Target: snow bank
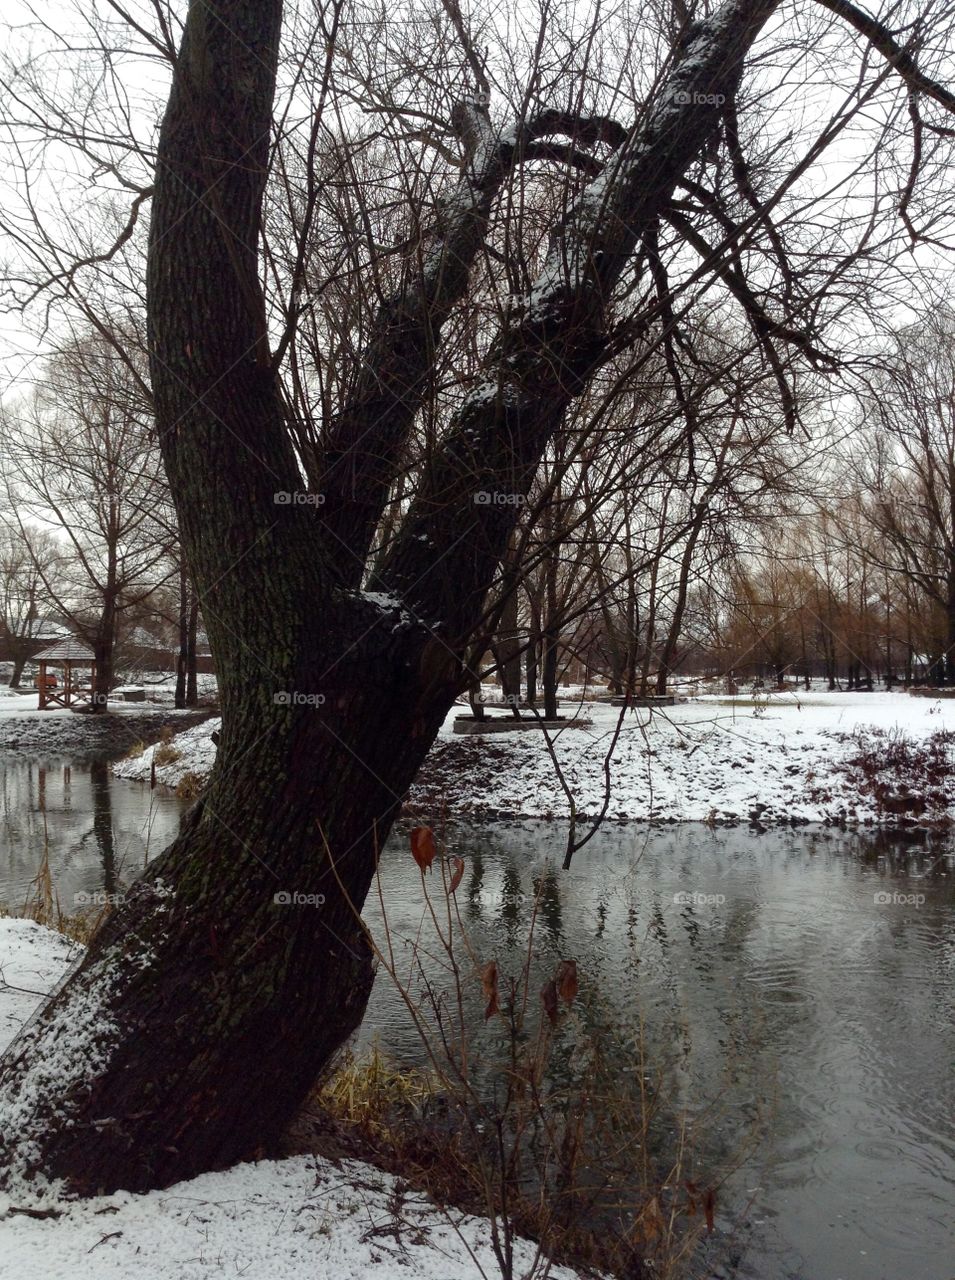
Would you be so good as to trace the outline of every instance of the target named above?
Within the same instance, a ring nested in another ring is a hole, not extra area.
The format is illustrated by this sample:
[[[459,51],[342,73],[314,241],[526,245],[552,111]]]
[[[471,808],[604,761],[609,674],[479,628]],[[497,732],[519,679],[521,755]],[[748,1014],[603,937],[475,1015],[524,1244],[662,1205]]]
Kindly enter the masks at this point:
[[[673,707],[626,711],[610,765],[609,819],[648,821],[759,821],[766,826],[792,821],[866,823],[898,820],[881,814],[872,795],[863,795],[841,768],[855,751],[849,736],[860,730],[905,733],[918,742],[942,729],[955,730],[955,699],[914,698],[904,693],[811,693],[750,697],[701,697]],[[451,813],[536,818],[565,817],[569,809],[542,736],[536,732],[488,737],[454,737],[453,718],[468,708],[454,707],[410,794],[410,807],[419,814],[444,801]],[[604,805],[605,761],[621,712],[605,703],[576,703],[562,691],[561,714],[591,719],[591,728],[564,731],[555,737],[555,751],[581,816],[595,816]],[[207,776],[216,752],[210,736],[219,722],[209,720],[173,740],[181,758],[156,770],[157,781],[174,787],[186,772]],[[120,776],[149,781],[154,747],[137,760],[121,761],[114,768]],[[955,818],[954,793],[938,811],[922,816]]]
[[[176,735],[170,745],[178,754],[175,760],[156,765],[155,772],[156,782],[164,786],[175,789],[186,775],[191,773],[204,780],[211,771],[215,759],[216,747],[211,736],[221,728],[221,718],[210,718]],[[121,759],[113,763],[112,770],[115,775],[124,778],[149,783],[152,777],[153,765],[157,750],[161,751],[166,744],[157,743],[148,747],[137,757]]]
[[[143,1196],[125,1193],[54,1205],[60,1216],[38,1219],[17,1212],[18,1204],[0,1199],[0,1252],[6,1274],[21,1280],[50,1280],[62,1276],[81,1276],[86,1280],[205,1280],[246,1275],[274,1280],[381,1280],[478,1280],[499,1274],[489,1242],[489,1224],[485,1220],[438,1207],[394,1177],[355,1160],[336,1165],[317,1157],[298,1157],[276,1161],[263,1161],[209,1174]],[[33,994],[0,985],[0,1047],[4,1046],[35,1007],[39,995],[54,986],[77,951],[67,940],[29,921],[0,918],[0,968],[6,983],[31,990]],[[534,1262],[535,1246],[519,1240],[515,1274],[524,1275]],[[552,1280],[575,1280],[575,1273],[560,1267],[551,1269]]]
[[[80,947],[63,936],[26,919],[0,917],[0,1053],[6,1047],[37,1006],[39,999],[53,988],[79,953]]]

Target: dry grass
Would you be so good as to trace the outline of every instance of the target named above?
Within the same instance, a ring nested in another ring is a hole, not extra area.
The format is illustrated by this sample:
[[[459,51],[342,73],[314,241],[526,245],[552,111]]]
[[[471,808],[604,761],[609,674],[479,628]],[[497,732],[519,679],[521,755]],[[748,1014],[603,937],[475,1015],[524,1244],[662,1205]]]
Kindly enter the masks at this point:
[[[193,771],[189,771],[182,776],[174,792],[179,799],[190,800],[197,798],[205,787],[205,780],[198,774]]]
[[[341,1058],[334,1073],[314,1094],[314,1103],[334,1120],[359,1127],[367,1133],[390,1139],[402,1117],[418,1117],[429,1102],[438,1096],[440,1085],[434,1075],[417,1068],[400,1068],[387,1057],[376,1042],[367,1053],[360,1057],[349,1051]]]
[[[659,1169],[651,1157],[660,1095],[645,1089],[634,1099],[595,1058],[587,1064],[588,1091],[556,1092],[535,1102],[525,1098],[532,1124],[484,1109],[477,1120],[462,1113],[461,1104],[439,1072],[398,1066],[375,1045],[361,1057],[349,1052],[310,1103],[341,1133],[352,1136],[346,1151],[395,1172],[438,1202],[494,1219],[501,1234],[502,1276],[508,1277],[509,1238],[518,1233],[538,1242],[541,1253],[532,1275],[545,1278],[551,1261],[608,1275],[676,1280],[684,1274],[706,1226],[704,1207],[707,1192],[694,1183],[688,1169],[691,1161],[685,1133],[678,1136],[679,1158],[668,1171]]]
[[[903,821],[947,822],[950,791],[955,771],[955,732],[941,728],[926,738],[915,738],[900,729],[887,730],[875,727],[858,728],[852,733],[837,736],[850,747],[849,753],[835,765],[836,771],[845,775],[861,797],[873,797],[880,817],[894,816]]]
[[[538,1258],[522,1280],[544,1280],[555,1261],[632,1280],[674,1280],[685,1275],[701,1234],[713,1225],[717,1191],[712,1179],[701,1177],[682,1122],[671,1113],[663,1078],[651,1070],[640,1032],[623,1044],[624,1027],[599,1028],[590,1015],[601,999],[586,973],[577,974],[576,961],[562,960],[542,988],[534,934],[539,904],[535,899],[528,912],[526,946],[511,961],[518,971],[500,971],[493,955],[477,955],[454,897],[460,860],[443,854],[430,830],[419,828],[411,835],[412,853],[420,868],[425,860],[434,874],[420,876],[425,919],[414,940],[392,938],[379,882],[378,891],[385,917],[383,937],[372,939],[383,981],[390,981],[417,1030],[427,1070],[419,1074],[396,1068],[376,1052],[369,1061],[348,1060],[313,1101],[356,1131],[385,1165],[436,1199],[486,1217],[502,1280],[517,1280],[512,1244],[518,1234],[538,1242]]]
[[[63,910],[52,880],[49,863],[49,849],[45,846],[42,862],[35,877],[31,882],[27,898],[20,915],[62,934],[69,939],[86,945],[100,926],[109,910],[106,906],[90,912],[68,913]]]

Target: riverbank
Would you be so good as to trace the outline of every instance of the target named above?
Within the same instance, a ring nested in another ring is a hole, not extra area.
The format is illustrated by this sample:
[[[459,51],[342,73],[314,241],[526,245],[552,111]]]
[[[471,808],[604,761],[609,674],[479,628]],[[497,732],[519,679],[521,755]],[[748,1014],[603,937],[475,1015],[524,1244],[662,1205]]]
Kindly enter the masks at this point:
[[[814,691],[757,697],[700,697],[669,708],[622,710],[604,703],[563,701],[561,712],[592,723],[551,735],[556,767],[542,732],[460,737],[453,735],[453,718],[468,708],[456,707],[449,715],[409,795],[405,812],[425,819],[446,811],[449,816],[567,819],[570,791],[579,819],[594,818],[605,809],[608,821],[666,822],[701,821],[716,825],[746,823],[764,826],[817,823],[853,826],[947,826],[955,820],[955,721],[955,701],[890,693],[827,693]],[[176,757],[155,766],[156,782],[175,789],[187,773],[194,785],[207,777],[216,756],[211,734],[219,724],[212,720],[178,735],[172,745]],[[117,776],[148,782],[153,773],[154,747],[137,758],[115,762]]]
[[[210,707],[177,710],[165,704],[110,702],[107,713],[95,715],[64,709],[38,710],[36,693],[19,693],[6,690],[0,692],[0,752],[13,751],[29,756],[50,758],[67,757],[89,760],[114,758],[141,742],[155,742],[166,728],[177,734],[208,719]]]
[[[42,1208],[58,1216],[30,1217],[28,1202],[0,1197],[0,1255],[17,1280],[43,1280],[76,1273],[88,1280],[209,1280],[240,1275],[267,1276],[272,1280],[311,1280],[320,1275],[342,1280],[396,1280],[409,1275],[428,1280],[484,1280],[500,1273],[490,1242],[489,1221],[436,1204],[399,1178],[361,1161],[308,1155],[246,1163],[141,1196],[123,1192],[76,1202],[48,1200]],[[80,953],[80,948],[32,921],[0,917],[0,1051]],[[516,1240],[514,1276],[531,1274],[537,1248],[527,1240]],[[554,1265],[547,1273],[551,1280],[577,1280],[577,1272]]]

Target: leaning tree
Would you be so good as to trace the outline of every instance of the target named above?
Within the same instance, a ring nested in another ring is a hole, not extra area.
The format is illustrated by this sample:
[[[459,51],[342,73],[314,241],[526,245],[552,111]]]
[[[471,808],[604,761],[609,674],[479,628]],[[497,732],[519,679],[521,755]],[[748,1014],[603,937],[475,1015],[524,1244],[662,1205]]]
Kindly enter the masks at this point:
[[[590,30],[564,41],[563,16],[535,39],[520,30],[522,11],[490,11],[476,33],[453,0],[397,38],[377,9],[381,36],[363,44],[372,12],[342,2],[324,7],[308,33],[304,13],[288,15],[298,62],[283,59],[282,0],[191,0],[174,58],[165,7],[148,41],[175,64],[150,189],[137,192],[119,242],[83,259],[112,263],[151,198],[147,290],[152,393],[164,461],[219,676],[224,721],[212,780],[179,832],[93,939],[80,963],[9,1048],[0,1077],[1,1147],[8,1185],[62,1178],[75,1192],[156,1187],[247,1156],[284,1127],[327,1061],[360,1022],[373,979],[372,954],[358,915],[403,797],[456,695],[470,680],[465,659],[540,460],[581,394],[632,352],[666,349],[693,299],[709,289],[744,320],[793,428],[799,423],[793,385],[800,365],[824,366],[827,322],[839,333],[849,295],[864,299],[901,253],[888,228],[899,204],[911,239],[939,234],[930,208],[955,100],[935,79],[946,53],[936,6],[908,9],[898,34],[844,0],[782,5],[776,0],[727,0],[717,9],[597,13]],[[390,178],[406,209],[384,240],[358,198],[375,194],[347,137],[372,118],[376,143],[430,157]],[[296,337],[352,268],[380,285],[380,305],[326,313],[325,330],[349,368],[308,372]],[[476,344],[472,380],[442,382],[465,300],[497,280]],[[449,35],[467,55],[454,108],[441,119],[440,49]],[[304,123],[304,169],[276,164],[305,98],[335,126]],[[341,253],[327,278],[315,265],[329,259],[330,192],[342,217]],[[287,253],[274,244],[283,191],[296,234]],[[270,299],[287,263],[290,274],[282,327]],[[45,281],[70,292],[79,277],[61,263]],[[14,86],[21,102],[44,86],[28,74]],[[868,168],[858,146],[860,131],[882,155]],[[80,115],[44,115],[66,137]],[[852,137],[829,169],[815,166],[840,139]],[[511,73],[524,66],[522,92],[498,92]],[[899,139],[911,120],[917,143],[910,163]],[[92,128],[83,145],[98,157],[108,143]],[[316,422],[308,378],[327,391]],[[375,244],[372,263],[351,246]],[[325,128],[343,143],[322,148]],[[406,91],[418,65],[420,94]]]

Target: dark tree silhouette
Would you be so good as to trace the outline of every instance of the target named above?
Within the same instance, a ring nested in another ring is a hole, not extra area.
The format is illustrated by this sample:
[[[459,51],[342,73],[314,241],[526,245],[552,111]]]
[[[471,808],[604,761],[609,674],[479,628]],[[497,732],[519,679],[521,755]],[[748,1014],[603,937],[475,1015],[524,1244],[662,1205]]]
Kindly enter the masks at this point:
[[[183,542],[219,673],[224,724],[212,781],[178,835],[98,933],[79,966],[10,1048],[0,1078],[0,1107],[16,1121],[0,1138],[8,1179],[59,1176],[80,1192],[159,1186],[247,1156],[286,1124],[325,1064],[361,1019],[373,978],[370,949],[357,918],[394,817],[455,696],[470,681],[465,657],[514,527],[517,503],[496,499],[528,494],[540,459],[571,404],[613,355],[640,337],[645,316],[631,312],[647,248],[689,167],[718,142],[748,54],[777,0],[732,0],[678,32],[665,71],[632,127],[563,112],[532,112],[512,130],[493,129],[483,92],[461,101],[455,122],[465,162],[420,260],[381,312],[318,452],[305,465],[318,484],[303,495],[300,433],[270,345],[259,260],[282,12],[280,0],[192,0],[158,147],[148,266],[149,345],[156,421]],[[543,145],[588,177],[553,221],[544,263],[531,289],[516,295],[483,358],[484,376],[462,399],[419,475],[417,490],[366,581],[366,565],[451,312],[465,292],[495,198],[509,170]],[[806,332],[764,315],[739,266],[723,263],[725,279],[765,341],[813,358]],[[879,31],[865,31],[914,91],[942,101],[943,91],[927,82]],[[859,11],[838,4],[857,27]]]

